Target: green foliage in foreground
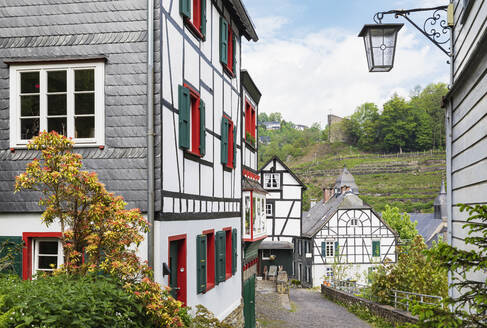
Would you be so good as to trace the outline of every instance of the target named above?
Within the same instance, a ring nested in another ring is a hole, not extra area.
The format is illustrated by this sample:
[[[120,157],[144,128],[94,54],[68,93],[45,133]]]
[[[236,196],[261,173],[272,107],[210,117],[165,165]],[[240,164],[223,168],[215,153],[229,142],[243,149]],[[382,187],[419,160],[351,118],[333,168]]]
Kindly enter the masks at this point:
[[[17,277],[2,275],[0,279],[0,328],[19,327],[109,327],[113,328],[120,327],[150,327],[150,317],[146,315],[143,305],[138,302],[133,295],[126,292],[115,278],[101,275],[75,278],[65,275],[61,275],[49,277],[38,277],[38,279],[24,281]]]
[[[424,255],[427,248],[422,237],[417,235],[408,246],[399,246],[395,249],[399,254],[398,262],[386,264],[378,267],[377,271],[371,274],[372,281],[371,290],[372,295],[382,304],[392,304],[391,295],[393,290],[397,290],[416,293],[446,297],[448,293],[448,282],[447,269],[442,266],[440,260]],[[443,247],[446,243],[440,242],[431,248]]]
[[[469,236],[465,239],[465,243],[470,250],[459,249],[444,243],[437,248],[426,251],[430,257],[441,263],[442,268],[452,270],[453,282],[450,287],[457,289],[460,295],[453,298],[446,298],[440,307],[416,305],[413,309],[413,314],[419,315],[420,320],[419,324],[413,327],[429,328],[438,327],[453,328],[457,327],[468,328],[479,327],[483,328],[487,327],[487,282],[484,277],[487,269],[487,205],[468,206],[463,204],[460,209],[469,213],[468,223],[463,226],[469,231]],[[471,279],[471,275],[479,271],[484,274],[483,278],[479,281]]]

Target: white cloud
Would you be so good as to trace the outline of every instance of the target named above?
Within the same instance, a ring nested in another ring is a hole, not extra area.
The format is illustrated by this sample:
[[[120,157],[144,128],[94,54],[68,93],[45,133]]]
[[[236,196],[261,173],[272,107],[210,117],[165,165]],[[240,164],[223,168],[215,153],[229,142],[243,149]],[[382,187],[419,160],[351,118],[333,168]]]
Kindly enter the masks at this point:
[[[405,97],[415,85],[438,81],[438,72],[447,77],[448,67],[439,51],[419,41],[419,36],[406,27],[400,32],[394,70],[388,73],[368,73],[363,40],[346,31],[338,29],[325,29],[302,38],[278,37],[278,29],[268,29],[258,43],[247,43],[243,49],[243,66],[248,69],[263,95],[259,108],[261,112],[282,112],[285,119],[298,123],[310,124],[314,122],[324,123],[328,113],[344,116],[352,114],[356,107],[362,103],[371,101],[381,106],[395,92]],[[276,17],[269,17],[269,22],[275,21]],[[280,20],[283,26],[286,21]]]
[[[257,18],[255,21],[256,28],[259,32],[259,36],[261,39],[265,39],[269,38],[274,37],[279,30],[281,30],[284,25],[288,23],[288,19],[284,17],[280,16],[266,16],[268,17]]]

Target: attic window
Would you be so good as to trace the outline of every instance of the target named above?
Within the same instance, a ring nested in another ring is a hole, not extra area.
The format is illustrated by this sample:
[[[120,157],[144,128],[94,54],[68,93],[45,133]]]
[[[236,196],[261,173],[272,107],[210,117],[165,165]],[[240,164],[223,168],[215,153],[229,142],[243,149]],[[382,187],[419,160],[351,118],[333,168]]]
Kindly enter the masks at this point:
[[[353,226],[357,226],[358,224],[358,219],[355,218],[350,220],[350,225]]]
[[[278,173],[268,173],[264,174],[264,188],[269,189],[279,189],[280,187],[280,174]]]

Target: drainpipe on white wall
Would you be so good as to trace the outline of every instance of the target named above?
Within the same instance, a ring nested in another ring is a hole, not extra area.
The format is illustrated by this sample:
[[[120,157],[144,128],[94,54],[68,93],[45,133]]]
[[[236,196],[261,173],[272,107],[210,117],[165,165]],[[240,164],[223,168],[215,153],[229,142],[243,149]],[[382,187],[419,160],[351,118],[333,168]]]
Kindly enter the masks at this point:
[[[147,3],[148,7],[147,12],[147,181],[148,185],[147,202],[147,211],[148,221],[150,225],[150,229],[148,233],[148,265],[154,269],[154,187],[154,109],[153,96],[154,92],[153,79],[153,70],[154,58],[153,54],[154,36],[154,0],[148,0]]]

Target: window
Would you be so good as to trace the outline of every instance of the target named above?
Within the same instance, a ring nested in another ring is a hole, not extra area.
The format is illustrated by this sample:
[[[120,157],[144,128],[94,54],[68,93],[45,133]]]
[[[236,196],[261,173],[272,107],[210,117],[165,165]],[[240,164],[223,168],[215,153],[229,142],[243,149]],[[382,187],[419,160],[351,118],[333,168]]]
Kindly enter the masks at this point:
[[[335,256],[335,246],[338,246],[338,242],[330,241],[325,241],[327,242],[322,242],[322,256],[328,257],[332,257]],[[338,252],[337,253],[338,255]]]
[[[375,257],[380,257],[380,241],[372,241],[372,256]]]
[[[302,239],[298,240],[298,254],[301,255],[302,255],[302,240],[300,240]]]
[[[54,131],[73,139],[76,144],[100,145],[104,144],[104,63],[79,63],[75,64],[21,65],[11,65],[10,70],[10,144],[12,148],[26,145],[31,138],[37,135],[42,131]]]
[[[233,77],[236,71],[236,38],[228,22],[222,17],[220,17],[220,60],[223,66],[225,71]]]
[[[273,204],[271,203],[266,203],[266,215],[268,216],[272,216],[273,214]]]
[[[269,260],[271,255],[271,250],[267,249],[263,249],[265,250],[262,250],[262,259],[265,260]]]
[[[255,108],[249,103],[251,102],[246,101],[245,114],[245,140],[252,145],[255,146],[256,132],[256,113]]]
[[[326,269],[326,277],[328,278],[332,278],[334,276],[333,269],[334,268],[328,267]]]
[[[205,105],[204,101],[200,99],[199,93],[186,84],[183,86],[179,86],[179,147],[198,157],[204,157],[206,150],[206,133],[205,110]]]
[[[207,256],[206,281],[206,292],[215,286],[215,237],[214,230],[202,232],[206,235],[206,252]]]
[[[280,187],[280,174],[278,173],[265,173],[264,176],[264,188],[269,189],[279,189]]]
[[[226,245],[226,259],[225,276],[225,280],[231,277],[232,275],[232,266],[233,260],[232,262],[233,257],[232,250],[233,243],[232,242],[232,232],[230,229],[226,230],[225,229]]]
[[[358,224],[358,219],[354,218],[350,220],[350,225],[353,226],[357,226]]]
[[[60,267],[61,264],[63,264],[63,251],[61,243],[58,239],[49,239],[42,238],[38,239],[34,239],[33,248],[33,260],[32,275],[43,272],[51,272]]]
[[[222,164],[231,169],[235,168],[236,160],[236,137],[237,135],[236,128],[230,118],[224,115],[222,119],[221,132],[221,160]]]
[[[180,0],[180,14],[183,16],[185,23],[195,35],[204,40],[206,36],[206,0]]]
[[[246,235],[250,236],[251,234],[252,223],[251,218],[251,200],[250,196],[246,195],[245,198],[245,204],[244,202],[245,208],[245,235]]]

